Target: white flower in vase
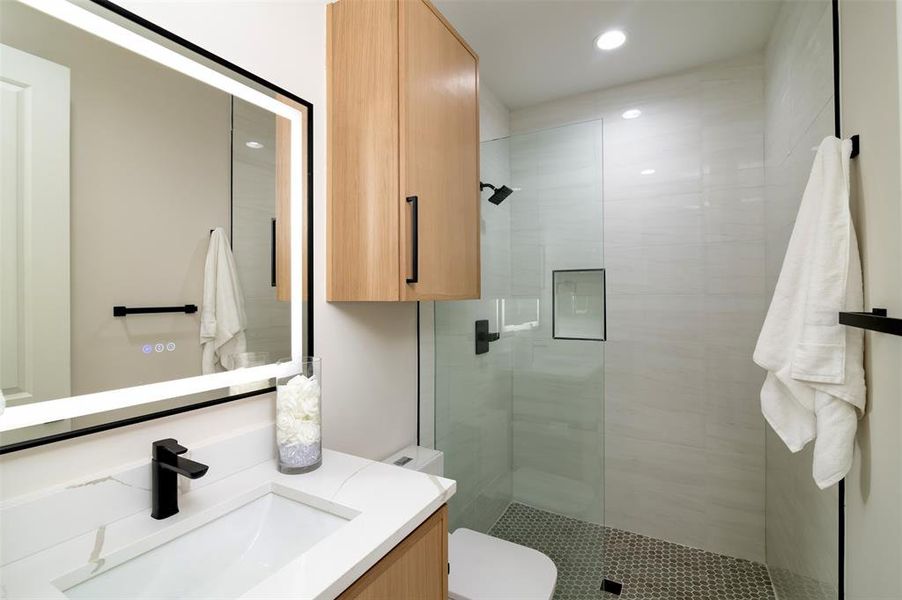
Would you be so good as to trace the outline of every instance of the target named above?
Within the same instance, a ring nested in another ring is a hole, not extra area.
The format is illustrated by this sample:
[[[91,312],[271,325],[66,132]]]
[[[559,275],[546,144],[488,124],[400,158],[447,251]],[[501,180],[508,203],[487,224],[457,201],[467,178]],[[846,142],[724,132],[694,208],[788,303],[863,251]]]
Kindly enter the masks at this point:
[[[320,399],[318,395],[314,396],[306,397],[300,400],[300,408],[304,419],[310,421],[319,422],[320,414]]]
[[[289,414],[284,412],[279,412],[276,419],[277,439],[278,443],[282,445],[292,444],[298,442],[299,428],[299,422]]]
[[[298,442],[307,445],[316,443],[320,441],[320,428],[318,423],[307,421],[298,422],[297,437]]]
[[[320,429],[320,385],[315,377],[308,378],[299,374],[277,390],[277,441],[282,445],[302,443],[307,444],[318,442],[321,436]]]

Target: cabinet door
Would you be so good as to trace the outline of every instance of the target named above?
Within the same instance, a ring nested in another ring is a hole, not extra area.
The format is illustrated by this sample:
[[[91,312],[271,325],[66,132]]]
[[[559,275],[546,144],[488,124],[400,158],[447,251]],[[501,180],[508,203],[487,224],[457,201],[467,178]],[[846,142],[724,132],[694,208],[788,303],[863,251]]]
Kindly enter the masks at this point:
[[[448,600],[447,580],[448,572],[447,506],[443,506],[338,597],[338,600]]]
[[[398,5],[396,1],[343,0],[327,4],[328,53],[327,84],[328,107],[327,224],[327,299],[331,301],[399,301],[399,213],[397,199],[401,192],[399,181],[399,156]]]
[[[400,0],[400,131],[401,157],[400,172],[402,195],[400,199],[401,228],[400,247],[401,297],[405,300],[478,299],[480,291],[478,64],[477,57],[429,3],[423,0]],[[414,220],[414,203],[407,200],[414,195],[416,199],[416,224]],[[406,282],[415,270],[417,282]],[[413,264],[414,254],[418,264]]]

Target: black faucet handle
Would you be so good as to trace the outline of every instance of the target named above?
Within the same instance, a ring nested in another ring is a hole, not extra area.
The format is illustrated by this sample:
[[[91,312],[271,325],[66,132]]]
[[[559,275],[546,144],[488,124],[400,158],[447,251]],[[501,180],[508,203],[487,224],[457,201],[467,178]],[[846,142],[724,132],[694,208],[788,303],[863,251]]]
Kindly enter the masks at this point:
[[[187,448],[183,447],[174,438],[168,438],[153,442],[153,458],[157,460],[165,460],[187,452]]]

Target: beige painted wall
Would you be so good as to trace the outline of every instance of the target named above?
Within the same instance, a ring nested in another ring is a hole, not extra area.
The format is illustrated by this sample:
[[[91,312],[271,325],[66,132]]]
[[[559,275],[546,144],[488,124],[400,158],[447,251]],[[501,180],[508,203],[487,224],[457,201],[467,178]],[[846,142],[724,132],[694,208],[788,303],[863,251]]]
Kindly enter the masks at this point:
[[[230,179],[230,96],[162,67],[22,5],[9,1],[3,5],[2,43],[71,68],[71,351],[72,395],[77,395],[200,374],[199,313],[113,318],[112,305],[143,306],[201,304],[203,284],[202,274],[210,228],[229,225]],[[143,345],[174,342],[176,350],[143,354]]]
[[[852,173],[852,196],[863,259],[866,307],[886,307],[893,316],[902,318],[902,200],[900,136],[899,25],[897,5],[891,1],[844,0],[840,2],[841,48],[841,94],[843,135],[861,135],[861,154],[854,162]],[[902,435],[902,338],[868,333],[866,340],[866,366],[868,378],[868,407],[866,417],[860,422],[854,466],[847,479],[846,562],[846,599],[851,600],[896,600],[902,597]]]

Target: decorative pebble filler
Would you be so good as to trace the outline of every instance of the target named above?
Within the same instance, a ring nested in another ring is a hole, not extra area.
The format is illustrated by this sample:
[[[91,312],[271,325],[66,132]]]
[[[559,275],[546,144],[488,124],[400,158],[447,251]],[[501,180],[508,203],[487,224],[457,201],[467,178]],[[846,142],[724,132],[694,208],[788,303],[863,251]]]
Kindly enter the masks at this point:
[[[558,579],[554,600],[743,600],[776,600],[765,565],[692,548],[551,513],[513,502],[489,532],[493,536],[536,549],[548,555],[558,567]],[[601,590],[604,578],[623,584],[620,596]]]

